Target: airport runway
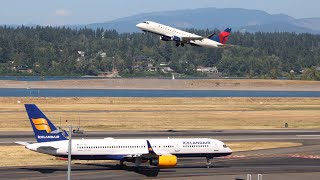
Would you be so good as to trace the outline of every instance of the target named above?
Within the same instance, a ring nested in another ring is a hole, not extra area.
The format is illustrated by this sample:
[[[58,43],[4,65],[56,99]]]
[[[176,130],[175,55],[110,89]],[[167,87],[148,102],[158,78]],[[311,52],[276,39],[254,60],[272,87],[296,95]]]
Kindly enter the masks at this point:
[[[291,141],[298,142],[312,140],[320,140],[320,130],[292,130],[288,129],[288,130],[211,130],[202,131],[204,130],[195,131],[176,131],[172,130],[164,131],[102,131],[90,131],[83,134],[74,134],[73,137],[74,138],[98,139],[110,137],[117,138],[166,138],[170,137],[175,138],[184,137],[182,138],[192,137],[199,138],[203,137],[214,138],[228,142],[229,141]],[[21,141],[34,142],[35,138],[33,133],[31,130],[26,132],[0,132],[0,145],[10,145],[14,144],[14,141]]]
[[[320,179],[320,131],[316,130],[269,130],[265,131],[257,130],[233,130],[229,131],[162,131],[152,132],[148,131],[142,132],[88,132],[77,137],[98,138],[110,137],[121,138],[131,138],[148,137],[152,138],[167,137],[208,137],[220,139],[227,142],[242,141],[268,141],[301,142],[304,146],[296,147],[242,152],[238,152],[227,158],[218,158],[214,160],[211,169],[205,167],[205,158],[185,159],[179,159],[177,168],[159,170],[148,167],[137,169],[133,167],[133,164],[128,163],[127,169],[119,169],[115,166],[118,162],[103,164],[96,163],[84,164],[74,164],[72,173],[73,179],[144,179],[157,177],[157,179],[216,179],[222,180],[233,179],[246,179],[247,174],[252,174],[252,180],[257,180],[257,174],[262,174],[263,179],[281,180],[285,179],[296,180],[304,179],[313,180]],[[46,179],[66,179],[67,166],[37,166],[35,167],[8,167],[0,168],[0,179]],[[1,132],[0,137],[1,145],[12,145],[13,141],[20,140],[35,141],[32,132],[21,132],[17,133]]]
[[[245,179],[247,174],[251,174],[254,180],[256,180],[258,174],[262,174],[264,180],[268,179],[277,180],[277,179],[281,180],[285,179],[296,180],[306,179],[311,180],[318,180],[320,177],[320,159],[311,159],[295,157],[291,157],[287,155],[281,155],[274,157],[267,156],[226,159],[216,159],[213,166],[208,170],[204,165],[204,159],[181,160],[176,168],[162,170],[147,168],[135,169],[131,164],[125,169],[117,169],[114,164],[79,164],[73,165],[72,174],[73,179],[127,179],[144,179],[157,176],[160,179],[179,179],[219,179],[219,180],[240,178]],[[66,166],[50,166],[42,167],[34,167],[0,168],[0,179],[40,179],[47,180],[66,179]]]

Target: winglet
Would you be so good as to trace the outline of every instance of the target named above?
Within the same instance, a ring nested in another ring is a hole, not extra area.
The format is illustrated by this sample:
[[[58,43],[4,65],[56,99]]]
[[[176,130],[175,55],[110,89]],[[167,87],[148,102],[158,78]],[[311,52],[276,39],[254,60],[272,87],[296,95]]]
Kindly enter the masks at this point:
[[[149,153],[154,153],[155,155],[155,153],[151,145],[150,144],[150,143],[147,139],[147,144]]]

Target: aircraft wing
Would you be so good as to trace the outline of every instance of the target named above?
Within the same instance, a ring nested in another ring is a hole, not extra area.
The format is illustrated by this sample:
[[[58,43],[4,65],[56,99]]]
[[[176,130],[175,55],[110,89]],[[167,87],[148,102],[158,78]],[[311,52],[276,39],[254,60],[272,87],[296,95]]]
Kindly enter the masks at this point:
[[[151,143],[147,140],[148,149],[148,153],[144,154],[133,154],[125,156],[125,158],[130,158],[128,159],[134,158],[138,158],[149,159],[163,155],[172,155],[167,153],[168,152],[155,152],[150,144]]]
[[[205,38],[200,36],[199,37],[195,36],[196,37],[182,36],[177,36],[170,34],[160,34],[158,35],[163,36],[169,39],[174,40],[175,37],[179,39],[179,41],[181,37],[182,41],[180,42],[190,43],[188,42],[198,40],[202,40]]]
[[[203,37],[183,37],[181,38],[185,41],[189,41],[202,40],[205,38]]]

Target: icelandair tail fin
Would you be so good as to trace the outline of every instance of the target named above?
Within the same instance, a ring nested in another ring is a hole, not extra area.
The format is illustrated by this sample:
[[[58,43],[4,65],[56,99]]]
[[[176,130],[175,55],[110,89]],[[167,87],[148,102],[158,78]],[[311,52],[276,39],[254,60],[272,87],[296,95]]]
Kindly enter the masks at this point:
[[[35,104],[25,104],[25,107],[32,127],[34,131],[34,132],[37,142],[49,142],[54,141],[67,140],[66,136],[67,136],[66,132],[64,131],[58,130],[52,123],[42,112]]]
[[[226,44],[228,40],[229,36],[230,35],[232,30],[231,28],[228,28],[226,29],[217,36],[211,36],[211,38],[209,37],[210,39],[220,43],[222,44]]]

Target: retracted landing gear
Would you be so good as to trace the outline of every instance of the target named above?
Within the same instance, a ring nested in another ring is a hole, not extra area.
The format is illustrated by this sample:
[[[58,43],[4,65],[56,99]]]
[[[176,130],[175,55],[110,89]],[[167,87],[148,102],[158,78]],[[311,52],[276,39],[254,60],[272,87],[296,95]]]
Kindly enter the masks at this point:
[[[209,168],[210,168],[211,162],[209,161],[213,158],[207,157],[206,158],[206,167]]]

